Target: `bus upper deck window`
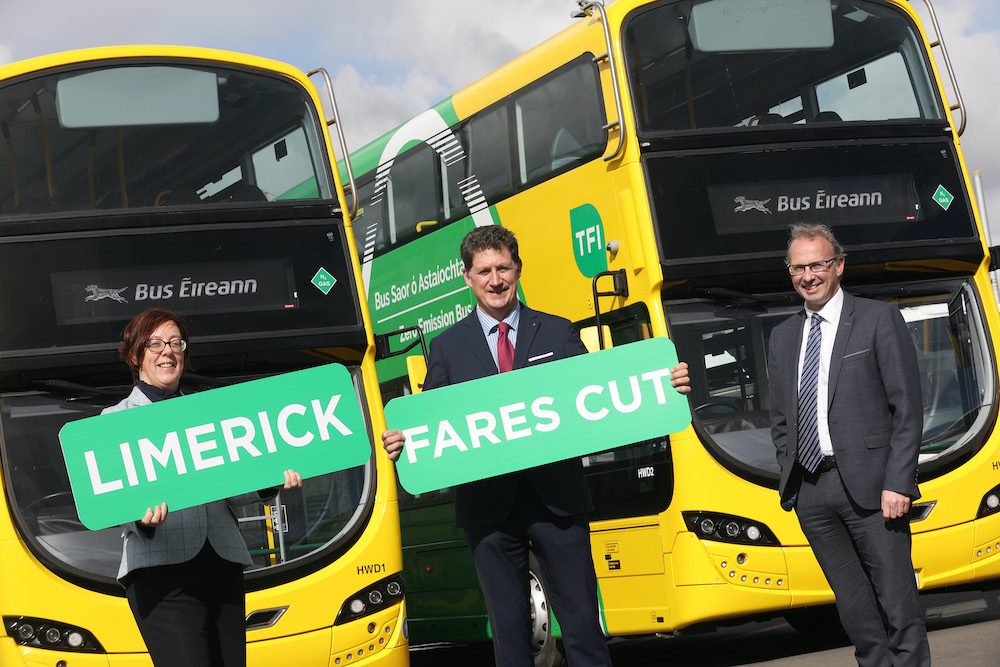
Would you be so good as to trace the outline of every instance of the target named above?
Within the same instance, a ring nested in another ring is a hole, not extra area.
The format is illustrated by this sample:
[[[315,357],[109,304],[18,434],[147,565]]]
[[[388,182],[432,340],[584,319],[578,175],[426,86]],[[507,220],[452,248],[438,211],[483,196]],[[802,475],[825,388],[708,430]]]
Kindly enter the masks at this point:
[[[828,0],[695,0],[688,2],[656,3],[640,7],[626,20],[624,54],[629,73],[638,134],[733,128],[737,131],[793,132],[816,123],[833,124],[870,121],[895,123],[945,118],[943,104],[936,92],[931,67],[922,45],[922,37],[914,20],[894,5],[866,0],[832,3]],[[747,119],[765,119],[769,113],[780,113],[782,122],[774,126]],[[790,100],[799,100],[797,109],[776,109]]]

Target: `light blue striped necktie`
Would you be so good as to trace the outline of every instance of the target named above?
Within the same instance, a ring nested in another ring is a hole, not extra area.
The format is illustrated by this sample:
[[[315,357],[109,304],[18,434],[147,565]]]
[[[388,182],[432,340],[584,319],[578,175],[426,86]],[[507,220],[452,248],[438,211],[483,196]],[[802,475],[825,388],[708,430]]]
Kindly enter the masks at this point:
[[[818,313],[813,313],[801,375],[798,399],[798,459],[802,466],[810,472],[815,472],[823,458],[819,440],[817,412],[821,341],[822,337],[820,326],[823,319]]]

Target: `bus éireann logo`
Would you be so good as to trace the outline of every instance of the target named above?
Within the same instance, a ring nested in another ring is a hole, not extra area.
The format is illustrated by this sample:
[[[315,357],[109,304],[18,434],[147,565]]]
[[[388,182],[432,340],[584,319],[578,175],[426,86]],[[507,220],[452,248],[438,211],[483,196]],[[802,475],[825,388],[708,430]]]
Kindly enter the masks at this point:
[[[120,303],[128,303],[127,299],[122,296],[122,292],[126,291],[128,287],[116,289],[112,288],[104,288],[100,287],[95,284],[90,284],[85,289],[91,293],[83,301],[99,301],[108,298]]]
[[[771,214],[771,211],[765,206],[772,199],[760,200],[749,199],[743,196],[736,196],[734,201],[737,205],[733,212],[740,213],[755,210],[767,214]]]
[[[596,208],[590,204],[585,204],[570,211],[571,233],[574,256],[579,270],[586,278],[592,278],[600,273],[608,270],[605,234],[601,217]]]

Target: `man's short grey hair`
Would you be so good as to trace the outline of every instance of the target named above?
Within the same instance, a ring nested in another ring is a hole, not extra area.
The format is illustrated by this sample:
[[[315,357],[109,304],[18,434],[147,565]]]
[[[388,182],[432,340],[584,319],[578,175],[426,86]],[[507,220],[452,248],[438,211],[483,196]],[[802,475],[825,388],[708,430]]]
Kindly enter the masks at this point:
[[[801,238],[811,239],[814,238],[822,238],[827,240],[831,245],[837,258],[847,256],[843,248],[834,235],[832,230],[829,226],[822,224],[796,223],[790,226],[790,233],[786,248],[789,247],[795,241]],[[786,264],[789,260],[789,255],[786,249]]]

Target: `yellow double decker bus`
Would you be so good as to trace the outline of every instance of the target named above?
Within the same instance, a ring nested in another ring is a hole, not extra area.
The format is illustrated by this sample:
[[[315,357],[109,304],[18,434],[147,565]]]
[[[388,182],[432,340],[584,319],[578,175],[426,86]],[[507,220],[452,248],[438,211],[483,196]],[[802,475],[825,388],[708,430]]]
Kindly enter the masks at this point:
[[[594,503],[590,527],[607,634],[661,633],[751,616],[784,614],[802,628],[834,599],[794,516],[780,509],[776,492],[778,471],[770,435],[766,350],[773,327],[801,307],[783,264],[788,228],[794,221],[831,225],[848,252],[847,291],[896,304],[908,323],[920,364],[925,415],[919,474],[923,495],[912,513],[914,575],[923,590],[1000,576],[1000,437],[996,433],[998,306],[988,278],[992,258],[977,216],[959,141],[965,115],[954,91],[950,102],[934,59],[947,60],[934,19],[925,23],[906,0],[619,0],[607,6],[586,1],[571,27],[353,154],[361,206],[354,225],[373,325],[394,351],[431,337],[469,312],[475,302],[461,276],[458,242],[472,226],[500,224],[516,232],[525,266],[520,295],[530,307],[566,316],[602,345],[620,345],[655,336],[669,337],[692,369],[692,425],[687,431],[584,458]],[[445,491],[400,499],[411,641],[485,637],[487,619]],[[556,661],[541,579],[532,588],[539,665]],[[409,392],[402,356],[378,362],[384,398]]]
[[[3,503],[0,507],[0,665],[137,666],[151,664],[121,587],[115,580],[122,549],[121,528],[89,531],[79,521],[57,437],[64,423],[96,415],[128,394],[132,380],[116,352],[124,325],[149,306],[169,307],[188,318],[194,371],[181,384],[188,393],[330,363],[347,367],[371,435],[385,428],[374,365],[375,350],[343,188],[332,177],[335,160],[318,92],[307,75],[283,64],[221,51],[167,47],[114,47],[54,55],[0,67],[0,390],[0,454]],[[245,507],[238,518],[253,560],[246,576],[247,648],[249,665],[408,665],[398,515],[393,474],[384,457],[372,456],[364,465],[305,481],[303,489],[283,492],[271,504]]]

